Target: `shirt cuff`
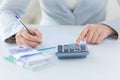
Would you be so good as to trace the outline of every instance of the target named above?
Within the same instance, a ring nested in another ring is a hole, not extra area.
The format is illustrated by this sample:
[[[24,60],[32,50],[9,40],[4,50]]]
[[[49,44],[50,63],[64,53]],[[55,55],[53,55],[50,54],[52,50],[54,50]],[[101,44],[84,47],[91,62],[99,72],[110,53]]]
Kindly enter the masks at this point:
[[[2,40],[8,43],[15,43],[16,42],[15,35],[24,27],[20,25],[16,26],[18,27],[13,27],[13,29],[10,29],[12,30],[5,33],[4,34],[3,36],[2,34]]]

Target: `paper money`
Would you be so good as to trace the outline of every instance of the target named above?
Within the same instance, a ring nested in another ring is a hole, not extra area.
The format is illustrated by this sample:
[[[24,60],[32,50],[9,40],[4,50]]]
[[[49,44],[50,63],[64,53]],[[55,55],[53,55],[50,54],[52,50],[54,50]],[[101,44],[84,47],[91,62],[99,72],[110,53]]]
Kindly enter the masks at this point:
[[[10,54],[16,54],[22,52],[30,51],[34,49],[28,46],[17,46],[19,47],[14,47],[10,49],[9,48]]]

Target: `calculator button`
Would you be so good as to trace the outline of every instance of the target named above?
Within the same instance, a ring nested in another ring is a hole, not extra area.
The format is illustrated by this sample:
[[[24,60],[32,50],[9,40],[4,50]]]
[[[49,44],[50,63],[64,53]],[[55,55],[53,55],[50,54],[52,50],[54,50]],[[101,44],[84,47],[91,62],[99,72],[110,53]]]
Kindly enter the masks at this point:
[[[74,45],[70,45],[70,51],[71,53],[74,52]]]
[[[58,52],[61,53],[63,52],[63,46],[62,45],[58,45]]]
[[[69,45],[64,45],[64,53],[66,53],[70,52],[70,48]]]
[[[76,44],[75,46],[74,44],[74,52],[79,52],[80,50],[80,46]]]
[[[81,46],[81,51],[85,51],[86,50],[86,46],[83,44],[79,45]]]

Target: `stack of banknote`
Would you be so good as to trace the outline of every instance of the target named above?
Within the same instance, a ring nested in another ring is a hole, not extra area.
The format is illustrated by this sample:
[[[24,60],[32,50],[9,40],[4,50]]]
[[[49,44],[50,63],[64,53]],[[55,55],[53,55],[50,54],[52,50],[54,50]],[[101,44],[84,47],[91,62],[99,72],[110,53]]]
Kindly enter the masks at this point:
[[[17,46],[19,47],[14,47],[10,49],[9,50],[9,55],[6,57],[5,58],[6,60],[13,63],[17,65],[25,68],[32,69],[38,68],[42,66],[47,65],[54,62],[55,60],[53,59],[55,59],[53,55],[47,54],[42,51],[32,48],[28,46]],[[49,50],[48,51],[49,53]]]

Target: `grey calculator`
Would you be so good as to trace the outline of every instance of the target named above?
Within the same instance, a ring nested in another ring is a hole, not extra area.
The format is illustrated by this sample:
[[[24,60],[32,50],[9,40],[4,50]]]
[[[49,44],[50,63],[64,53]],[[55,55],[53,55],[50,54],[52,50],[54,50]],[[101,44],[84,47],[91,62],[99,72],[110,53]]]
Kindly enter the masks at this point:
[[[87,57],[87,56],[89,53],[88,49],[86,45],[87,44],[72,44],[70,45],[58,45],[56,55],[59,59],[65,59],[78,58],[83,58]]]

